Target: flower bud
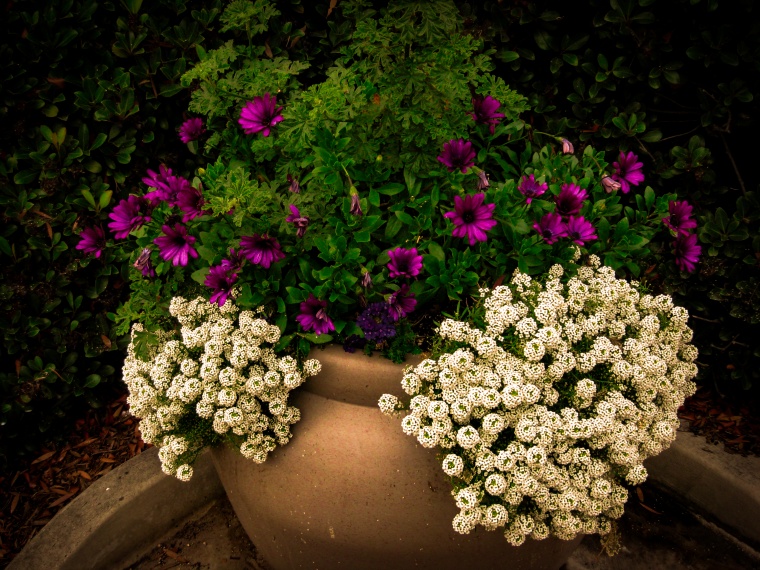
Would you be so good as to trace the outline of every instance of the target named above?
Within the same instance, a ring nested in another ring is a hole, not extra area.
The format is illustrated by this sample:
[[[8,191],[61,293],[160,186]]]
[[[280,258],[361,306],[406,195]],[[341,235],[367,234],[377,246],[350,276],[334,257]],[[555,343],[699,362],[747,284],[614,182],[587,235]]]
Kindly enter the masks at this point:
[[[601,180],[601,184],[604,189],[608,194],[621,189],[621,184],[609,176],[604,176]]]
[[[562,145],[562,152],[565,154],[573,154],[574,152],[574,147],[572,143],[567,139],[562,137],[561,141]]]

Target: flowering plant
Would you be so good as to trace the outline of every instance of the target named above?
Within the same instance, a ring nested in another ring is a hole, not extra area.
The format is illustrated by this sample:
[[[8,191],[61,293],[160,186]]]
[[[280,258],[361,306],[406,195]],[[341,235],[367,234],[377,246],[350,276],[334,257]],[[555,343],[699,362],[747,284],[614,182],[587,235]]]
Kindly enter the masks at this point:
[[[611,167],[590,145],[578,153],[567,139],[534,132],[519,118],[526,101],[491,73],[493,66],[480,41],[459,31],[459,15],[452,2],[440,1],[414,6],[392,4],[380,17],[372,17],[349,2],[343,9],[355,18],[353,34],[320,82],[305,86],[298,82],[306,62],[263,58],[255,46],[230,43],[206,55],[182,80],[193,87],[191,110],[207,117],[190,119],[179,129],[183,142],[189,138],[213,160],[191,180],[162,165],[143,179],[148,191],[121,201],[111,212],[109,227],[118,241],[129,237],[135,241],[133,295],[115,317],[124,334],[136,320],[150,329],[163,325],[168,301],[174,294],[195,295],[204,289],[211,302],[223,305],[237,287],[236,304],[246,310],[263,306],[283,333],[277,347],[307,353],[312,344],[340,340],[349,348],[381,349],[396,361],[415,350],[432,327],[424,314],[450,311],[476,294],[479,286],[497,282],[517,268],[528,274],[541,274],[556,262],[569,266],[589,254],[598,254],[610,268],[639,276],[642,260],[673,263],[667,243],[656,238],[672,232],[678,267],[692,271],[699,254],[688,204],[644,186],[643,166],[633,152],[621,152]],[[85,229],[80,248],[97,256],[107,241],[102,227]],[[410,38],[401,23],[407,19],[426,27],[427,35]],[[234,29],[237,12],[230,7],[225,20]]]
[[[129,389],[130,411],[141,418],[140,428],[143,440],[160,446],[159,456],[164,472],[187,482],[192,476],[192,463],[203,448],[226,440],[236,446],[245,457],[261,464],[276,446],[286,444],[291,437],[290,426],[300,420],[300,410],[287,404],[289,392],[320,371],[320,363],[312,358],[300,364],[291,356],[277,357],[271,346],[280,339],[280,329],[251,311],[241,311],[230,301],[219,307],[201,297],[189,301],[181,297],[173,297],[169,311],[180,325],[179,335],[174,331],[161,331],[148,335],[141,324],[136,323],[132,330],[132,339],[123,369],[123,377]]]
[[[599,257],[591,256],[591,267],[581,267],[574,277],[564,280],[562,266],[552,266],[544,280],[534,280],[517,269],[509,284],[481,291],[482,300],[469,321],[444,320],[438,329],[439,344],[434,357],[406,370],[401,385],[412,400],[404,406],[390,393],[380,398],[380,409],[389,415],[406,410],[400,427],[425,447],[442,449],[442,470],[452,478],[454,499],[461,512],[452,520],[455,531],[467,534],[479,524],[490,531],[502,526],[508,542],[519,546],[528,535],[538,540],[553,534],[568,541],[580,533],[609,534],[611,522],[620,517],[628,495],[625,485],[641,485],[648,475],[642,461],[670,446],[679,424],[676,411],[695,390],[696,356],[686,309],[674,306],[669,296],[643,294],[639,283],[616,279],[612,268],[600,266]]]

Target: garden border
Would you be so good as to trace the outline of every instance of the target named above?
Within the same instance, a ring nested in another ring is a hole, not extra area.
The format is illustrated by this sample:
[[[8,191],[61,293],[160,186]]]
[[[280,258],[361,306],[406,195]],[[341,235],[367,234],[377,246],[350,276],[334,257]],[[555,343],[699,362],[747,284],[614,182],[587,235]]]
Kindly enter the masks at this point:
[[[162,474],[156,448],[152,448],[116,469],[93,484],[54,517],[11,563],[8,570],[66,570],[126,568],[137,561],[160,540],[188,518],[213,502],[224,493],[208,453],[203,453],[194,465],[194,475],[190,482],[184,483]],[[731,454],[688,432],[679,432],[670,449],[657,457],[648,459],[646,463],[651,481],[665,488],[678,499],[708,515],[754,547],[760,546],[760,520],[756,515],[760,510],[760,458]]]

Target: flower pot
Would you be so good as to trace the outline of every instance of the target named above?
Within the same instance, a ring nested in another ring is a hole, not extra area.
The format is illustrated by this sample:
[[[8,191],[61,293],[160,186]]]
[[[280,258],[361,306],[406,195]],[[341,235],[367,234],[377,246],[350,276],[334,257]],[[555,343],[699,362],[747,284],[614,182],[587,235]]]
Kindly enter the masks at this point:
[[[500,531],[489,532],[480,528],[467,535],[456,534],[451,523],[458,510],[450,493],[450,486],[434,450],[421,447],[414,438],[404,435],[397,420],[381,414],[376,403],[382,393],[399,393],[402,367],[380,357],[345,353],[341,347],[332,346],[311,355],[322,361],[322,371],[294,394],[291,403],[301,409],[302,420],[294,426],[294,437],[286,447],[277,448],[263,465],[244,458],[236,449],[220,448],[213,451],[215,465],[235,512],[263,558],[276,570],[308,568],[331,569],[398,569],[415,568],[458,569],[475,566],[481,569],[555,569],[562,565],[582,539],[563,541],[553,537],[540,541],[528,540],[520,547],[510,546]]]

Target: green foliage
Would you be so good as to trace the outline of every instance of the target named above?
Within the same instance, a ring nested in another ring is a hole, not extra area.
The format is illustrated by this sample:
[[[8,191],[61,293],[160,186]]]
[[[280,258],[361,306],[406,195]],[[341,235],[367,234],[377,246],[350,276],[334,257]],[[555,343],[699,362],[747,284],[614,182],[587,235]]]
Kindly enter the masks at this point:
[[[663,263],[673,264],[672,256],[662,249],[663,219],[674,194],[658,194],[649,186],[627,196],[606,193],[601,178],[613,172],[603,153],[588,147],[577,156],[561,152],[559,136],[545,146],[531,141],[550,140],[520,119],[526,101],[492,73],[494,50],[485,49],[482,41],[462,31],[462,18],[451,1],[439,0],[433,3],[391,3],[386,10],[368,13],[365,2],[341,5],[344,40],[333,46],[333,62],[317,61],[324,73],[309,85],[308,68],[296,53],[266,54],[269,34],[279,24],[273,14],[269,29],[249,35],[241,24],[228,28],[236,38],[202,55],[199,64],[184,75],[183,82],[194,90],[190,108],[207,112],[209,133],[198,150],[213,159],[192,184],[202,189],[206,215],[184,220],[198,257],[182,269],[165,262],[155,267],[160,279],[148,286],[140,279],[133,284],[134,298],[118,313],[122,331],[131,317],[151,329],[161,320],[167,300],[190,284],[216,288],[223,262],[227,264],[226,276],[235,280],[235,303],[244,309],[265,305],[283,333],[279,346],[304,352],[327,337],[301,328],[296,318],[311,295],[324,304],[338,340],[363,333],[355,322],[367,303],[388,302],[406,284],[418,303],[418,315],[435,306],[438,312],[455,303],[470,303],[480,287],[489,287],[517,269],[539,275],[558,262],[570,268],[583,256],[596,253],[621,274],[643,276],[655,253]],[[576,184],[589,194],[579,213],[598,228],[598,237],[575,244],[569,240],[547,241],[536,231],[535,224],[555,209],[555,198],[567,184]],[[453,226],[446,214],[454,211],[456,200],[482,191],[498,222],[485,240],[471,241],[452,234]],[[270,120],[281,114],[268,134],[245,135],[238,121],[243,105],[260,105],[265,92],[278,98]],[[420,277],[406,282],[389,275],[390,250],[414,247],[424,260]],[[446,142],[460,138],[471,141],[476,156],[474,167],[447,169],[438,158]],[[137,247],[150,247],[166,220],[178,220],[181,212],[164,202],[152,211],[152,221],[134,232]],[[379,346],[394,360],[416,347],[420,329],[403,319],[396,325],[397,336]],[[494,130],[473,120],[473,96],[499,97],[501,117]],[[546,193],[529,203],[517,187],[528,174],[547,187]],[[279,254],[247,252],[247,261],[234,260],[246,243],[263,239]],[[221,16],[227,22],[247,20],[244,3]],[[293,217],[309,225],[299,235]],[[300,193],[289,192],[293,178],[300,184]],[[487,188],[480,187],[487,172],[491,179]],[[372,289],[363,279],[371,276]]]
[[[750,201],[732,217],[739,192],[745,199],[759,184],[751,141],[757,128],[759,80],[757,74],[748,72],[760,63],[757,6],[752,2],[617,0],[590,0],[581,7],[560,2],[528,2],[515,5],[497,1],[471,5],[471,29],[483,37],[486,45],[495,49],[499,67],[528,98],[534,110],[530,120],[542,131],[563,132],[572,141],[584,141],[610,153],[620,149],[636,151],[650,167],[647,181],[654,190],[674,192],[694,206],[702,228],[698,233],[704,252],[702,264],[689,279],[658,263],[647,267],[647,278],[658,288],[681,293],[681,303],[694,309],[696,344],[700,346],[703,382],[714,383],[720,392],[740,392],[760,385],[756,376],[760,364],[752,347],[759,330],[752,321],[752,312],[736,308],[737,297],[748,301],[746,284],[760,279],[760,268],[749,238],[731,240],[721,224],[733,225],[741,238],[759,212]],[[719,351],[711,347],[723,347],[730,341],[730,349]]]
[[[3,330],[3,348],[0,369],[0,421],[2,437],[1,456],[12,457],[56,434],[53,428],[81,405],[98,406],[103,387],[116,376],[125,342],[109,316],[125,298],[129,254],[116,246],[95,259],[76,249],[82,229],[99,225],[107,231],[108,211],[135,186],[147,165],[155,168],[156,157],[175,156],[183,147],[175,135],[187,103],[180,93],[179,77],[196,57],[193,47],[202,40],[222,3],[208,2],[203,26],[178,3],[166,1],[145,3],[135,0],[103,4],[88,0],[56,0],[48,2],[28,1],[7,5],[2,20],[0,130],[0,277],[0,325]]]

